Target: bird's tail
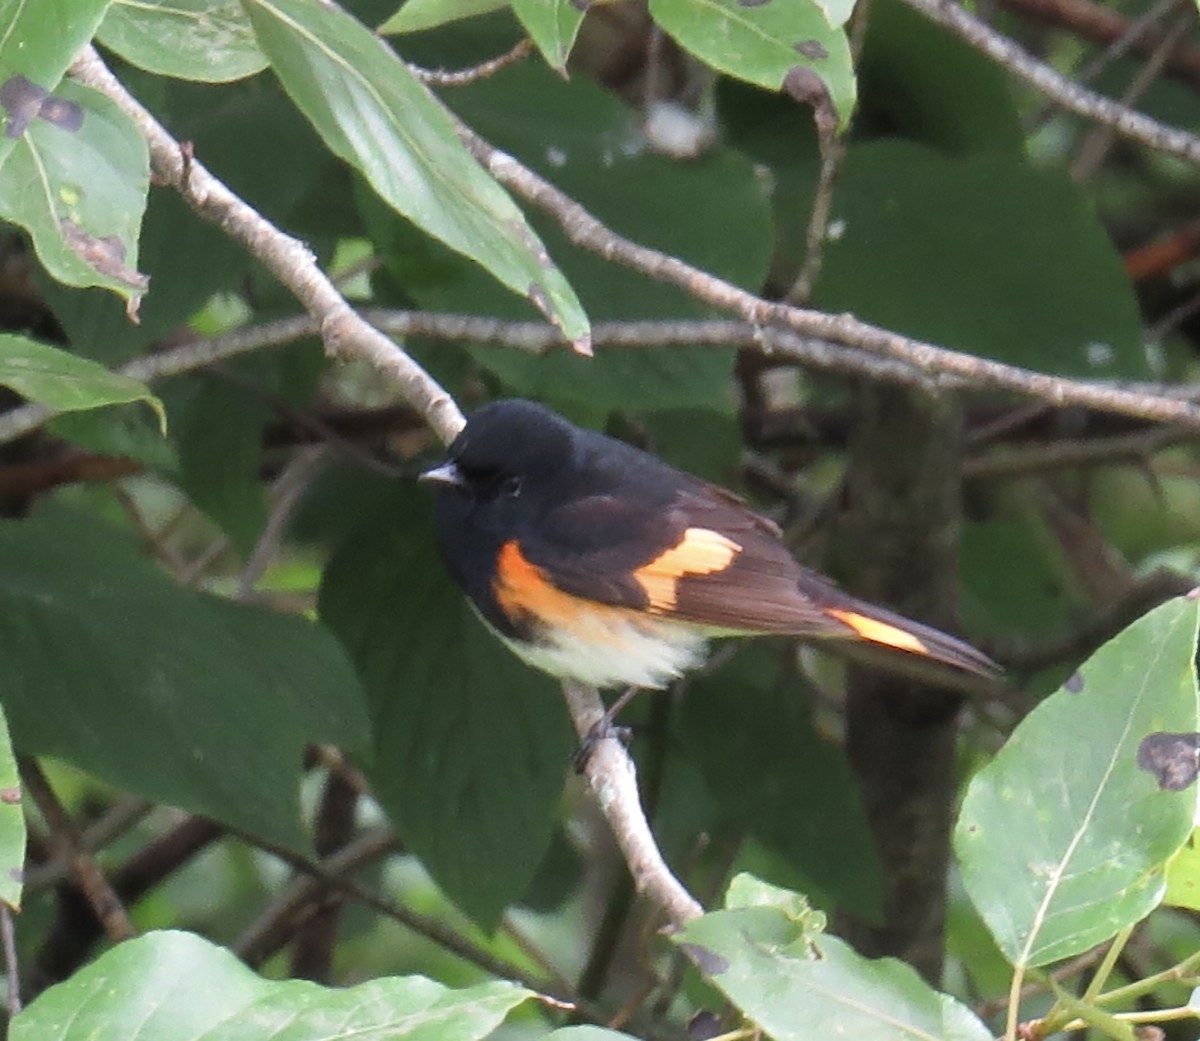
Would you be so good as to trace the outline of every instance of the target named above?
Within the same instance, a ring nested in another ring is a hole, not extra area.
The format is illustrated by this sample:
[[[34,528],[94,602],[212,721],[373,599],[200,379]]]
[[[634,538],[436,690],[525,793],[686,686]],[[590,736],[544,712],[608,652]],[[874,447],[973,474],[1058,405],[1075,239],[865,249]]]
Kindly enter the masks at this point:
[[[845,643],[844,650],[853,657],[857,648],[869,653],[870,660],[901,661],[906,657],[916,662],[934,663],[990,679],[999,679],[1002,669],[988,656],[960,639],[886,609],[857,600],[833,586],[822,583],[820,594],[812,597],[828,624],[819,636],[836,643]]]

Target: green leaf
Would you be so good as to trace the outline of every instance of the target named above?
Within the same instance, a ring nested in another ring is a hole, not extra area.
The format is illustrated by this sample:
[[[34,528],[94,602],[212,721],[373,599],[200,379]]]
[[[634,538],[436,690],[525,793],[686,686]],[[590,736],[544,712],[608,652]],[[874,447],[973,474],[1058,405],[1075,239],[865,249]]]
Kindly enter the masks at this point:
[[[1137,303],[1119,257],[1082,192],[1059,173],[1032,169],[1018,157],[991,153],[948,158],[904,141],[882,141],[851,147],[839,177],[822,275],[814,296],[814,305],[831,312],[852,311],[865,320],[952,348],[1056,374],[1096,379],[1149,378]],[[931,287],[936,287],[937,306],[931,306]]]
[[[899,0],[873,0],[861,59],[858,64],[859,106],[855,115],[856,133],[868,128],[878,134],[904,138],[956,155],[992,150],[1018,157],[1025,153],[1025,137],[1010,80],[1004,68],[958,37]]]
[[[687,50],[720,71],[776,92],[800,73],[815,78],[823,85],[841,127],[846,125],[854,106],[856,88],[848,42],[839,22],[831,25],[828,17],[850,12],[845,3],[828,3],[823,7],[806,0],[749,5],[740,0],[650,0],[650,11],[655,21]]]
[[[510,6],[509,0],[406,0],[396,13],[379,26],[377,31],[382,34],[404,33],[429,29],[462,19],[491,12]]]
[[[773,648],[763,643],[741,648],[729,663],[693,681],[682,704],[681,731],[692,757],[726,813],[776,853],[820,891],[823,898],[866,919],[882,914],[882,884],[878,857],[853,777],[841,749],[814,733],[810,706],[798,679],[782,669]],[[730,762],[745,764],[738,770],[729,769]]]
[[[3,701],[17,747],[28,753],[55,755],[144,798],[171,803],[298,849],[306,844],[299,822],[298,784],[303,747],[313,740],[340,741],[350,747],[364,747],[367,729],[361,690],[340,647],[327,631],[308,621],[198,595],[173,583],[152,566],[114,528],[50,512],[25,521],[0,523],[0,656],[6,662]]]
[[[136,126],[112,101],[97,92],[70,81],[63,82],[54,96],[68,114],[53,123],[42,117],[31,121],[0,169],[0,217],[28,230],[40,260],[53,277],[71,286],[102,286],[121,295],[132,318],[149,281],[136,270],[138,236],[149,184],[149,163],[146,143]]]
[[[225,532],[243,558],[252,551],[267,520],[267,505],[260,477],[263,430],[270,416],[266,406],[238,388],[208,377],[172,412],[182,486],[194,503]]]
[[[494,981],[454,991],[421,976],[376,979],[350,988],[329,988],[301,980],[276,981],[259,978],[229,951],[190,933],[162,931],[129,940],[108,951],[66,981],[46,990],[11,1022],[10,1041],[89,1041],[120,1038],[129,1041],[227,1041],[256,1038],[295,1041],[331,1041],[334,1037],[403,1038],[407,1041],[479,1041],[498,1027],[511,1009],[532,997],[531,992],[508,982]]]
[[[257,47],[252,29],[238,0],[114,0],[100,28],[98,37],[103,44],[136,66],[158,74],[206,82],[227,82],[247,77],[267,67],[267,59]]]
[[[1195,732],[1199,727],[1194,663],[1198,604],[1191,600],[1173,600],[1152,611],[1098,650],[1067,685],[1042,703],[1020,724],[992,762],[974,777],[967,792],[954,837],[965,887],[1006,956],[1017,966],[1039,966],[1085,951],[1145,916],[1163,898],[1165,865],[1190,835],[1197,802],[1195,786],[1183,791],[1160,790],[1154,777],[1137,766],[1141,740],[1155,732]]]
[[[0,136],[0,167],[28,126],[55,117],[54,102],[46,93],[54,91],[73,60],[94,35],[111,0],[41,0],[36,4],[15,0],[0,0],[0,100],[5,116],[5,133]],[[0,169],[0,181],[9,172]]]
[[[165,431],[166,417],[161,401],[140,381],[111,372],[95,362],[21,336],[0,333],[0,383],[28,399],[45,405],[59,412],[87,410],[109,405],[143,401],[150,405],[158,417],[161,430]]]
[[[535,43],[546,61],[554,69],[565,75],[566,63],[583,19],[585,10],[571,0],[513,0],[513,9],[518,19]]]
[[[326,570],[318,600],[321,617],[341,637],[357,665],[371,703],[375,740],[372,786],[411,851],[416,854],[445,893],[486,929],[494,926],[504,906],[522,897],[547,848],[573,742],[561,695],[547,678],[526,668],[479,622],[445,572],[434,544],[429,495],[397,485],[379,500],[335,553]]]
[[[867,960],[856,954],[846,943],[815,931],[811,919],[788,906],[777,903],[752,902],[749,906],[713,912],[691,922],[671,936],[713,985],[776,1041],[807,1041],[820,1037],[851,1037],[859,1041],[987,1041],[993,1035],[965,1006],[929,987],[912,968],[894,959]]]
[[[537,62],[504,70],[490,81],[455,90],[450,98],[462,118],[500,148],[532,166],[619,233],[682,258],[757,293],[767,273],[772,246],[768,203],[753,164],[735,152],[720,149],[696,162],[679,163],[647,152],[630,127],[628,109],[583,76],[564,83]],[[714,347],[602,350],[591,361],[561,349],[539,358],[517,349],[472,347],[474,360],[495,374],[509,391],[545,400],[579,417],[601,415],[609,409],[700,408],[731,417],[737,410],[732,381],[733,349]],[[535,217],[535,222],[594,317],[616,319],[706,317],[710,312],[681,290],[651,280],[571,245],[552,222]],[[453,258],[414,250],[413,236],[367,212],[366,223],[384,242],[384,253],[403,288],[422,305],[519,318],[529,311],[488,285],[488,280]]]
[[[587,319],[573,291],[508,195],[467,153],[443,107],[395,54],[367,29],[341,10],[301,0],[243,0],[261,45],[283,85],[332,150],[360,170],[383,199],[424,230],[480,264],[510,289],[530,299],[570,340],[586,346],[589,334]]]
[[[20,910],[26,843],[26,829],[22,801],[22,788],[5,716],[0,710],[0,899],[13,909]]]
[[[1197,847],[1197,836],[1193,833],[1192,839],[1182,847],[1168,863],[1166,873],[1166,891],[1162,902],[1168,905],[1187,908],[1193,910],[1200,910],[1200,851]]]

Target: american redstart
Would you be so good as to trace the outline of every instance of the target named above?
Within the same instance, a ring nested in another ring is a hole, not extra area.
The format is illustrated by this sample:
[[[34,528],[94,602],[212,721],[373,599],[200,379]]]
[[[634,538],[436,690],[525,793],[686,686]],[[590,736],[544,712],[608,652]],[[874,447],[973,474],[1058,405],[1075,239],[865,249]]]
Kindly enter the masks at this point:
[[[937,630],[849,596],[824,577],[799,565],[787,550],[774,523],[750,510],[732,493],[688,475],[626,443],[577,427],[542,405],[509,398],[476,410],[449,449],[446,463],[421,475],[436,484],[435,505],[441,552],[449,569],[485,622],[521,659],[549,673],[603,688],[662,688],[704,661],[710,637],[787,634],[843,648],[879,649],[898,664],[922,662],[994,678],[999,668],[977,649]]]

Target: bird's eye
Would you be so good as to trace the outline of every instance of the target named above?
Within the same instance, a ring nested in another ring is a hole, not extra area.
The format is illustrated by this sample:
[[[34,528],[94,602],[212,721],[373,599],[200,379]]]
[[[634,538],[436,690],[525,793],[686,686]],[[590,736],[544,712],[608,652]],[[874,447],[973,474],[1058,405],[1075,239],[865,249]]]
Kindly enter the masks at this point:
[[[510,476],[503,479],[499,486],[499,491],[501,495],[514,498],[520,495],[522,488],[522,479],[518,476]]]

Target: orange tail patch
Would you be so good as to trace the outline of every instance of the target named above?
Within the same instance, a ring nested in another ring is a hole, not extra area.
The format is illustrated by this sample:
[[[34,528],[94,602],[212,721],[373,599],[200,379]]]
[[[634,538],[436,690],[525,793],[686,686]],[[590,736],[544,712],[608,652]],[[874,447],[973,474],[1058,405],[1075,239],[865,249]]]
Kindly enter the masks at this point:
[[[914,635],[899,628],[848,610],[825,609],[824,613],[839,620],[848,626],[864,639],[871,642],[914,653],[930,655],[929,648]]]

